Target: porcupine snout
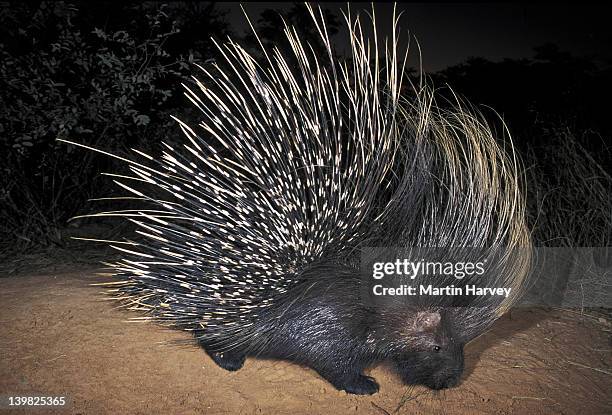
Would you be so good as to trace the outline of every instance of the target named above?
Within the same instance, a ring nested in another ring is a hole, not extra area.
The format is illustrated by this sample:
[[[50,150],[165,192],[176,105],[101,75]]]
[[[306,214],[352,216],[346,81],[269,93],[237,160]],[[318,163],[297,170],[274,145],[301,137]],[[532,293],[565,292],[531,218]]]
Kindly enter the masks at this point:
[[[412,335],[401,342],[408,346],[394,358],[396,367],[403,381],[408,384],[420,384],[435,390],[453,387],[458,385],[464,370],[464,347],[465,339],[458,335],[458,328],[452,315],[447,312],[440,313],[435,311],[416,312],[415,320],[409,324],[415,329]]]
[[[435,390],[450,388],[458,385],[464,370],[464,358],[463,345],[453,347],[451,351],[448,352],[448,356],[443,358],[443,361],[438,372],[432,373],[431,379],[424,382],[425,386]]]
[[[463,344],[451,344],[446,346],[435,346],[429,350],[423,350],[406,355],[396,360],[396,365],[403,381],[407,384],[418,384],[423,385],[435,390],[450,388],[458,385],[464,370],[464,359]]]

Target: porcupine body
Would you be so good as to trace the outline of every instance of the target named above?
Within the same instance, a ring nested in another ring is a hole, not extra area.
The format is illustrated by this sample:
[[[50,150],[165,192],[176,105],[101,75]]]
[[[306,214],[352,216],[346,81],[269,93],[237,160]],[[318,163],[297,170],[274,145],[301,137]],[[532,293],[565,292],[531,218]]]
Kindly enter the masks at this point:
[[[351,40],[351,58],[344,64],[336,64],[321,12],[307,5],[327,55],[319,57],[288,25],[285,30],[292,56],[285,56],[278,49],[263,50],[264,58],[258,61],[233,41],[218,46],[225,63],[211,69],[201,68],[205,79],[195,80],[199,93],[186,85],[187,95],[204,116],[200,125],[193,128],[179,121],[186,138],[182,149],[167,146],[160,160],[137,151],[143,161],[126,160],[134,176],[117,178],[116,183],[149,206],[140,210],[104,212],[97,215],[126,217],[135,223],[144,242],[121,241],[113,245],[126,254],[116,265],[114,293],[132,309],[146,312],[151,319],[193,332],[199,343],[223,369],[238,370],[248,355],[286,359],[312,367],[338,389],[363,395],[379,390],[375,380],[363,374],[365,368],[383,360],[393,361],[405,382],[424,384],[437,390],[457,384],[463,369],[463,345],[489,327],[515,300],[527,272],[529,239],[525,224],[516,163],[495,141],[492,133],[476,114],[459,105],[447,110],[437,109],[431,89],[423,85],[414,88],[414,97],[401,98],[405,57],[398,52],[395,21],[393,37],[384,49],[364,37],[359,18],[345,17]],[[511,296],[499,302],[481,298],[459,308],[436,300],[412,302],[405,299],[379,304],[365,301],[362,294],[367,280],[354,258],[366,245],[444,248],[449,254],[461,248],[478,247],[478,256],[490,259],[490,281],[515,288]],[[151,188],[163,191],[166,197],[152,196]]]

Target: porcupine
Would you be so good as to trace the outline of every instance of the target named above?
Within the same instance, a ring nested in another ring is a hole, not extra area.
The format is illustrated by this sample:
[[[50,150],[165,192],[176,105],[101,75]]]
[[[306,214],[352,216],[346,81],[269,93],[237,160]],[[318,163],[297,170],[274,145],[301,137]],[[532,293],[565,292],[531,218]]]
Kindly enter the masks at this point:
[[[379,384],[363,370],[381,361],[392,360],[406,384],[423,384],[435,389],[456,386],[463,370],[463,345],[484,331],[516,300],[529,265],[528,254],[513,255],[529,247],[516,161],[497,144],[490,129],[478,114],[459,102],[445,110],[436,107],[433,90],[423,82],[413,88],[414,97],[401,97],[407,49],[400,54],[395,12],[392,36],[380,58],[375,18],[372,14],[373,40],[364,36],[359,16],[344,15],[351,44],[349,60],[341,64],[335,59],[322,12],[306,4],[326,54],[317,55],[288,24],[283,28],[291,50],[289,57],[276,48],[267,51],[260,42],[263,58],[258,60],[233,41],[217,45],[224,66],[200,67],[206,81],[193,78],[200,92],[185,84],[186,95],[204,116],[198,130],[177,119],[186,139],[181,150],[166,144],[161,159],[135,150],[144,161],[124,159],[134,176],[118,176],[115,182],[134,196],[157,208],[97,213],[89,216],[123,216],[135,223],[144,242],[118,241],[112,245],[126,255],[113,265],[116,279],[112,291],[130,308],[147,313],[146,318],[193,332],[198,342],[219,366],[230,371],[241,369],[247,355],[286,359],[311,367],[338,389],[361,395],[377,392]],[[361,295],[365,281],[354,257],[366,245],[457,248],[476,247],[494,262],[494,282],[517,289],[504,301],[479,300],[468,306],[456,307],[434,301],[370,303]],[[154,197],[151,188],[165,192],[166,198]]]

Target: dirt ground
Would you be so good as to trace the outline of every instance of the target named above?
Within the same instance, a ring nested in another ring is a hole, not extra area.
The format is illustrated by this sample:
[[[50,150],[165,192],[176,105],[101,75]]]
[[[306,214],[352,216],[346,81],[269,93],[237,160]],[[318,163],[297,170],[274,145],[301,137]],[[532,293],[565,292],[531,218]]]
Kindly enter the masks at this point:
[[[0,408],[1,413],[136,414],[417,414],[612,414],[612,349],[610,320],[603,314],[581,315],[574,311],[516,310],[498,322],[492,330],[466,346],[466,373],[460,387],[434,393],[422,387],[407,387],[385,366],[373,368],[370,373],[380,382],[381,392],[371,396],[355,396],[337,391],[311,370],[284,362],[249,359],[242,370],[231,374],[218,368],[206,354],[194,344],[179,346],[169,343],[189,339],[189,335],[147,323],[127,321],[132,314],[103,299],[92,272],[0,278],[0,395],[6,402],[6,397],[23,395],[66,396],[68,400],[66,407],[54,409],[7,409],[5,401]]]

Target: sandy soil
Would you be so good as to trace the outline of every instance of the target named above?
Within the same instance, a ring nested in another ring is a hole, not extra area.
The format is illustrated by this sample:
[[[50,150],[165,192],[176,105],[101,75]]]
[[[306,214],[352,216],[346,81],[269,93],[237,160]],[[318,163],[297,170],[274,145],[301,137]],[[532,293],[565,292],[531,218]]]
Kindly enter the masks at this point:
[[[92,272],[0,278],[0,396],[28,395],[67,396],[69,401],[65,407],[51,410],[38,408],[34,413],[108,414],[357,414],[412,414],[416,413],[455,414],[612,414],[612,349],[610,322],[604,315],[581,316],[570,311],[516,310],[498,322],[493,330],[466,347],[466,374],[460,387],[435,393],[424,388],[403,386],[390,370],[383,366],[373,368],[370,373],[381,384],[381,392],[373,396],[359,397],[337,391],[311,370],[283,362],[249,359],[242,370],[232,374],[219,369],[204,352],[192,343],[179,347],[168,342],[190,339],[188,334],[163,328],[150,323],[126,322],[132,314],[115,308],[113,303],[101,299],[100,288],[88,285],[95,281]],[[0,407],[2,413],[25,413],[29,411],[9,409]]]

